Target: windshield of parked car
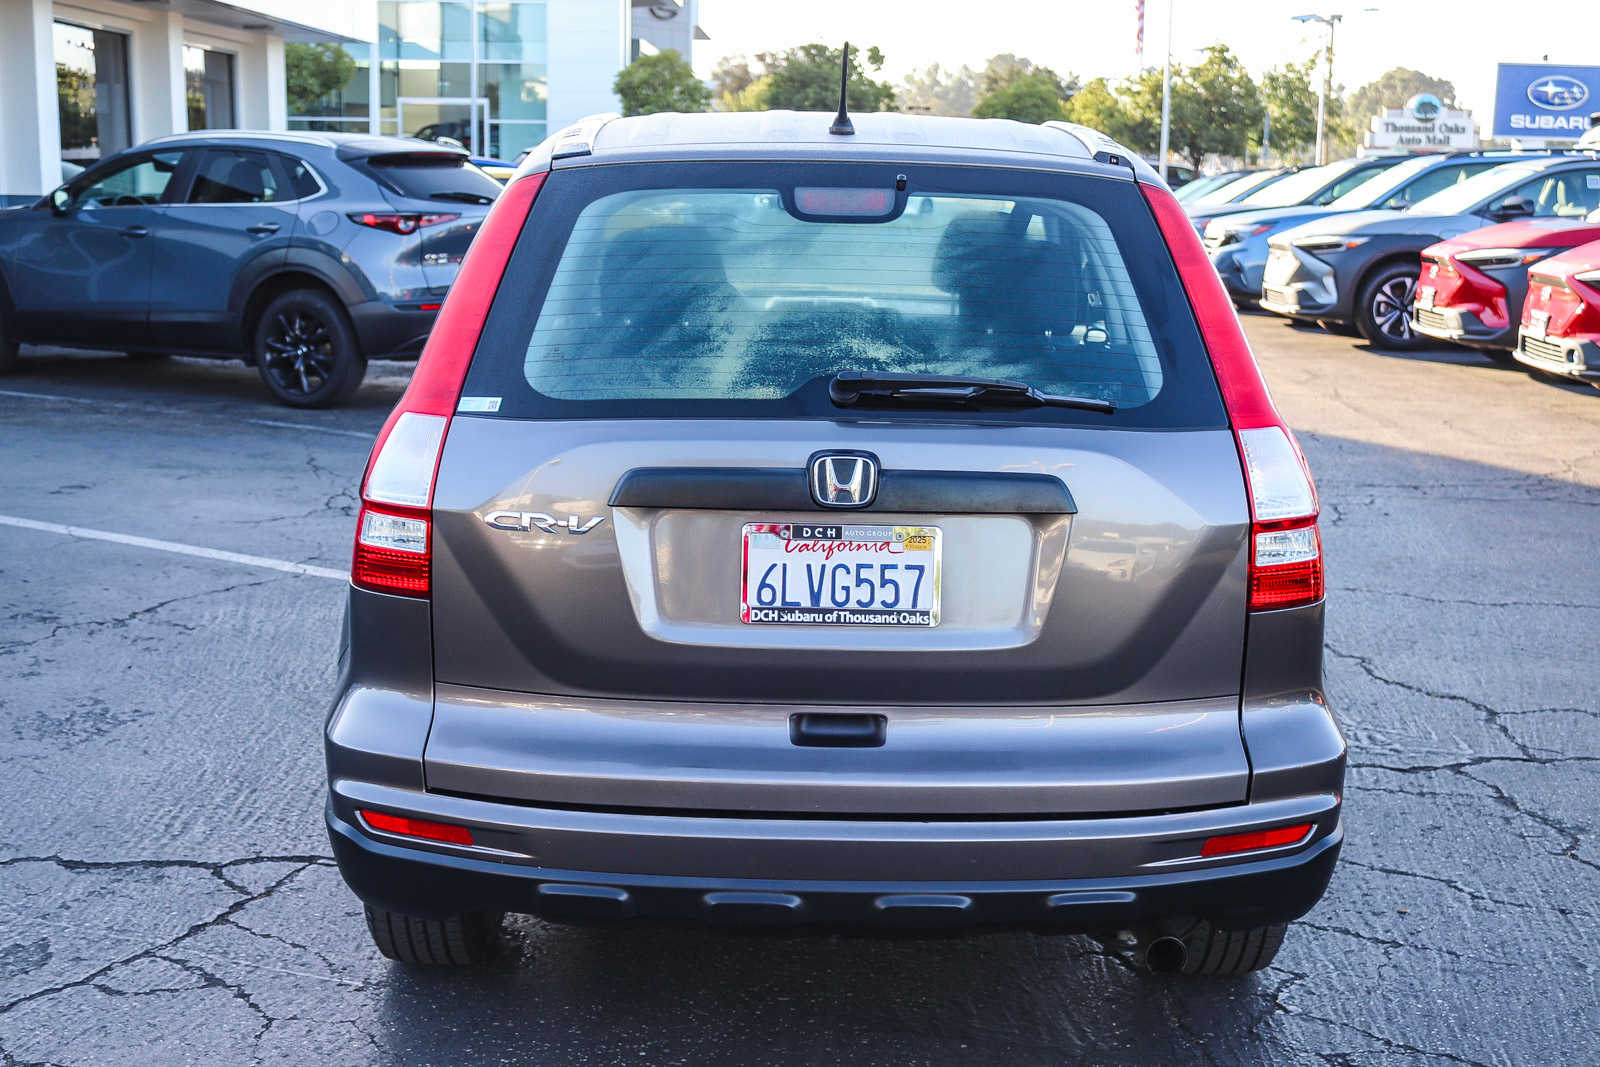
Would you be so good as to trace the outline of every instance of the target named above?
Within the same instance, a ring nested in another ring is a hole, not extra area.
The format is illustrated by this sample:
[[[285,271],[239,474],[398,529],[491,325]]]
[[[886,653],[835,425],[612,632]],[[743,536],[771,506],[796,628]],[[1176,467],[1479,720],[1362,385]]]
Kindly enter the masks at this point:
[[[1381,203],[1391,194],[1402,187],[1414,177],[1439,162],[1436,156],[1419,156],[1378,171],[1375,177],[1330,202],[1330,207],[1342,210],[1359,210]]]
[[[498,354],[479,353],[472,374],[487,366],[497,385],[469,381],[470,394],[526,400],[530,409],[557,415],[599,405],[623,415],[699,404],[710,413],[775,412],[806,403],[838,372],[980,377],[1024,382],[1044,392],[1111,401],[1119,420],[1159,399],[1188,410],[1206,361],[1185,346],[1192,317],[1148,211],[1139,213],[1135,183],[1069,176],[920,168],[917,189],[897,191],[895,168],[821,164],[787,165],[680,165],[678,184],[662,180],[667,167],[601,167],[550,179],[528,223],[539,239],[514,261],[484,331]],[[549,281],[533,298],[517,280],[526,262]],[[739,175],[752,184],[728,187]]]
[[[1181,202],[1194,202],[1203,199],[1207,193],[1227,183],[1238,179],[1241,175],[1235,174],[1225,174],[1198,178],[1176,189],[1174,195]]]
[[[1350,168],[1351,164],[1345,161],[1324,166],[1311,168],[1295,173],[1246,196],[1239,203],[1260,207],[1280,207],[1297,205],[1320,190],[1339,175]]]
[[[1535,176],[1544,168],[1540,165],[1518,162],[1491,168],[1417,202],[1407,210],[1419,214],[1462,214],[1503,188],[1513,187]]]
[[[1203,195],[1200,200],[1207,203],[1225,203],[1232,202],[1249,192],[1270,182],[1275,182],[1280,176],[1280,172],[1257,171],[1232,180]]]

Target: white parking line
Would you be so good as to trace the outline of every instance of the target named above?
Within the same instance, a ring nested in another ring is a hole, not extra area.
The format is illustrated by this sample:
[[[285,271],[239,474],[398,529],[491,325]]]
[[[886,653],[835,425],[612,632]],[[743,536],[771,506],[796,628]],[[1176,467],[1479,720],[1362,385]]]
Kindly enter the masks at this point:
[[[0,525],[102,541],[292,573],[341,581],[348,581],[348,574],[340,570],[174,542],[5,515],[0,515]]]
[[[138,411],[155,414],[170,414],[190,416],[207,414],[230,419],[235,417],[226,412],[174,407],[62,395],[11,390],[0,390],[0,396],[78,404],[115,409]],[[235,421],[276,428],[296,429],[368,440],[376,438],[376,432],[355,431],[280,420],[253,418],[242,418]]]

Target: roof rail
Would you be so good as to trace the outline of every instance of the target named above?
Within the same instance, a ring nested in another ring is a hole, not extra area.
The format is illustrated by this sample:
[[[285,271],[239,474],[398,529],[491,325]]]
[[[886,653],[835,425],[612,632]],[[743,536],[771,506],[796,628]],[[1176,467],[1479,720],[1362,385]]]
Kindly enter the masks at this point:
[[[595,142],[603,126],[621,116],[613,111],[585,116],[556,134],[552,142],[550,156],[552,160],[592,154]]]

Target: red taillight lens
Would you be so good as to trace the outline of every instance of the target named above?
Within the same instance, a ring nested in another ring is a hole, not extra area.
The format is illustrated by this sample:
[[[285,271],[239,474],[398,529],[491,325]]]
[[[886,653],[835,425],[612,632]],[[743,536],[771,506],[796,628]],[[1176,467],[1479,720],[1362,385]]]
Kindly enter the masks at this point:
[[[470,846],[474,844],[470,831],[465,827],[365,810],[360,810],[360,816],[372,828],[384,832],[460,845]]]
[[[350,577],[356,586],[375,591],[417,597],[430,595],[431,522],[426,513],[381,510],[368,505],[361,509]]]
[[[1249,611],[1266,610],[1314,603],[1324,595],[1324,580],[1317,520],[1318,506],[1314,484],[1298,447],[1275,408],[1241,328],[1234,307],[1177,200],[1165,189],[1141,185],[1142,192],[1168,245],[1210,357],[1238,446],[1251,508]]]
[[[380,431],[362,481],[362,503],[352,561],[352,581],[358,588],[425,599],[431,595],[431,508],[436,474],[447,431],[483,322],[544,177],[536,173],[513,182],[491,208],[441,312],[405,394]]]
[[[369,213],[352,213],[348,215],[351,220],[361,225],[402,235],[409,235],[419,229],[452,221],[460,217],[459,213],[437,213],[429,214],[407,213]]]
[[[1306,823],[1263,831],[1256,831],[1217,836],[1207,840],[1202,847],[1201,856],[1207,857],[1259,850],[1297,843],[1307,838],[1314,824]]]

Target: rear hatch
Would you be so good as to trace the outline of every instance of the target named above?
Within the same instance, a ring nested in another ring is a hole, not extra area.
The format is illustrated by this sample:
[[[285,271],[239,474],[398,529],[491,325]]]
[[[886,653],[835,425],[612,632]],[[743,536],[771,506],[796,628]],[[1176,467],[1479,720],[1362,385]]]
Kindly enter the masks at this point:
[[[545,183],[489,313],[440,462],[434,500],[433,599],[438,706],[426,756],[429,788],[540,803],[769,812],[1058,813],[1158,810],[1243,802],[1249,773],[1237,723],[1246,608],[1248,505],[1235,444],[1194,319],[1154,221],[1133,183],[1101,175],[873,164],[687,163],[559,169]],[[843,374],[1015,380],[1090,404],[1033,407],[1004,390],[891,383],[859,389]]]
[[[446,150],[431,150],[419,146],[418,150],[369,156],[362,163],[363,170],[377,178],[386,198],[400,212],[415,219],[419,238],[416,247],[422,273],[429,288],[442,295],[454,281],[466,252],[490,206],[502,189],[499,183],[468,162],[466,155]]]

